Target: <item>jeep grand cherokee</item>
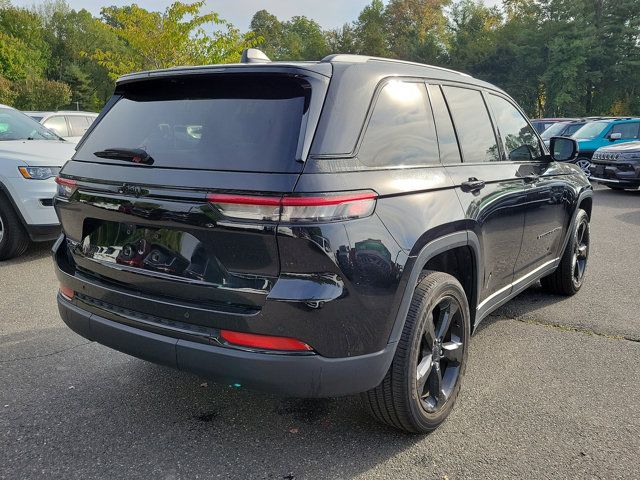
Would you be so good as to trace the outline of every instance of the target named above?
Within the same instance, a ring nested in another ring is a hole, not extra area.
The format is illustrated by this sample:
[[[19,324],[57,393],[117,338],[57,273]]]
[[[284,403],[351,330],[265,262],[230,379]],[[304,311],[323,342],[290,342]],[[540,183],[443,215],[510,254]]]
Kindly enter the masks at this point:
[[[247,52],[243,64],[188,67],[132,74],[118,79],[115,93],[58,178],[59,190],[55,203],[64,231],[53,250],[60,284],[58,302],[63,321],[80,335],[137,357],[231,383],[299,397],[321,397],[359,393],[375,418],[408,432],[426,432],[435,429],[449,413],[458,394],[467,361],[470,333],[490,312],[539,279],[552,292],[570,295],[581,289],[587,264],[592,190],[583,173],[573,165],[558,162],[576,157],[575,139],[552,138],[550,155],[516,103],[502,90],[461,73],[420,64],[339,54],[318,62],[272,63],[258,52]]]

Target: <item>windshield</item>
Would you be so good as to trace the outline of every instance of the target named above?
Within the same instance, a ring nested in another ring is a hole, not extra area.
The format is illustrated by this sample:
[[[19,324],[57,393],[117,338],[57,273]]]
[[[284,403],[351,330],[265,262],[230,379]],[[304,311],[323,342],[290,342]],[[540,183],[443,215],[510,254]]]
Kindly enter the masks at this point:
[[[297,171],[302,167],[295,160],[303,116],[306,108],[308,92],[299,81],[286,76],[268,75],[229,75],[155,80],[128,85],[121,97],[97,125],[78,150],[75,160],[117,163],[142,155],[153,160],[154,167],[268,172],[284,172]]]
[[[601,134],[608,125],[608,122],[593,122],[586,124],[575,132],[571,137],[578,139],[589,139],[597,137]]]
[[[16,110],[7,108],[0,108],[0,141],[15,140],[61,140],[58,136],[31,118]]]
[[[557,136],[561,134],[566,126],[570,123],[567,122],[559,122],[552,125],[548,128],[540,135],[543,140],[547,140],[554,136]]]

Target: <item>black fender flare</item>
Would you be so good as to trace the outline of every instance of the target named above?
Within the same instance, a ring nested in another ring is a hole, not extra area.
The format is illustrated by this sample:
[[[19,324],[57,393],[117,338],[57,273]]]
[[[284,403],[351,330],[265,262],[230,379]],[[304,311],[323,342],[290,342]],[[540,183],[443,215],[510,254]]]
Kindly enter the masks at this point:
[[[484,272],[479,238],[471,229],[448,234],[431,241],[424,246],[413,259],[413,262],[407,283],[405,287],[399,307],[395,317],[394,325],[389,338],[389,343],[396,343],[400,340],[411,301],[421,273],[429,260],[440,254],[458,247],[470,247],[473,253],[475,266],[474,271],[476,295],[481,291],[481,284]],[[476,299],[468,299],[470,312],[472,316],[471,323],[473,329]]]

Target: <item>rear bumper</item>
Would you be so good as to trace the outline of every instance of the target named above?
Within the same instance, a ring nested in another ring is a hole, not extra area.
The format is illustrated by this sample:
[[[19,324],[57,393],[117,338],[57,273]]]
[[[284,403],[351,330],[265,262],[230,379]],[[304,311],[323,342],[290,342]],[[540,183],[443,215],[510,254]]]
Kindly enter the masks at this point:
[[[294,397],[323,397],[347,395],[366,391],[378,385],[384,377],[389,367],[395,351],[395,344],[388,344],[384,350],[371,354],[347,358],[327,358],[316,354],[308,355],[261,353],[200,343],[159,334],[107,319],[82,309],[58,295],[58,307],[63,321],[74,331],[83,337],[145,360],[190,372],[218,381]]]

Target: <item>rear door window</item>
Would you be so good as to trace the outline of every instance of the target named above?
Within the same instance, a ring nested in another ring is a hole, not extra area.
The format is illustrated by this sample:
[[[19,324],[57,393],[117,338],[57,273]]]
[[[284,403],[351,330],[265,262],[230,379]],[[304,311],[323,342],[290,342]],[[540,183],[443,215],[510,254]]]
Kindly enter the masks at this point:
[[[446,164],[451,164],[460,163],[461,159],[457,140],[449,112],[440,87],[436,85],[429,85],[428,88],[431,100],[433,112],[435,120],[440,151],[440,157],[442,162]]]
[[[71,115],[67,117],[69,122],[70,128],[70,136],[81,136],[85,133],[89,126],[87,121],[87,117],[83,116],[75,115]]]
[[[638,130],[640,123],[620,123],[622,124],[617,124],[612,127],[610,134],[617,133],[621,133],[622,136],[621,139],[633,139],[638,138]]]
[[[494,115],[499,133],[502,140],[507,159],[515,162],[537,160],[542,157],[542,150],[537,136],[534,131],[525,118],[515,106],[504,98],[489,93],[488,100]]]
[[[214,76],[207,76],[166,78],[137,82],[124,86],[120,98],[97,125],[79,149],[74,159],[78,160],[122,164],[125,160],[107,159],[94,155],[109,149],[142,149],[153,158],[153,167],[238,171],[273,172],[296,172],[301,170],[301,163],[295,160],[303,120],[310,96],[308,85],[286,75],[255,75],[225,74]]]
[[[43,124],[45,127],[53,131],[60,136],[65,137],[70,136],[65,117],[60,115],[56,115],[58,116],[53,116],[44,121]]]
[[[365,165],[375,167],[400,166],[415,166],[438,163],[439,157],[435,128],[425,84],[392,80],[385,85],[380,92],[365,133],[357,158]]]
[[[500,155],[489,115],[480,91],[458,87],[444,86],[443,90],[455,125],[463,155],[463,161],[467,163],[495,162],[500,160]]]

